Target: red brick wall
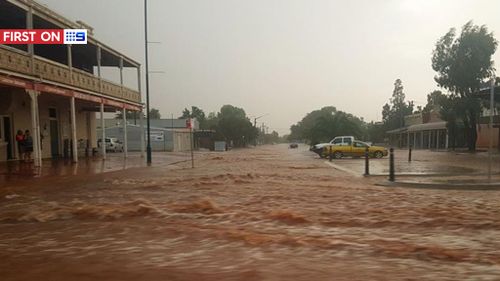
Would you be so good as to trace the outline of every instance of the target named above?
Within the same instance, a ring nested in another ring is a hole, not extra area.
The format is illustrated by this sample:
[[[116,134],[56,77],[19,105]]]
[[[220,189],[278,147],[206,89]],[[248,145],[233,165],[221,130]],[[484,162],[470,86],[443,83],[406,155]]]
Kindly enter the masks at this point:
[[[478,125],[478,136],[476,144],[477,149],[478,148],[488,148],[489,146],[489,138],[490,130],[487,125],[483,124],[479,124],[481,125]],[[493,128],[493,147],[496,148],[498,147],[499,135],[499,128]]]

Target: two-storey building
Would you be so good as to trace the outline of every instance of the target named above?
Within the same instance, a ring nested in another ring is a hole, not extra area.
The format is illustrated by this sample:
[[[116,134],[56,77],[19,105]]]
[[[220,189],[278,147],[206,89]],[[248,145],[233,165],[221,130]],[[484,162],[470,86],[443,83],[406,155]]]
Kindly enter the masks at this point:
[[[15,138],[16,132],[30,130],[33,140],[35,165],[41,165],[41,159],[71,155],[74,162],[78,161],[78,156],[90,152],[98,146],[97,141],[106,137],[96,133],[96,122],[104,122],[104,112],[127,111],[142,111],[140,88],[140,64],[132,59],[94,38],[91,28],[81,22],[73,22],[42,5],[30,0],[0,0],[0,29],[62,29],[83,28],[89,30],[88,45],[0,45],[0,161],[20,158]],[[112,82],[104,74],[116,78]],[[101,150],[105,158],[105,149]]]

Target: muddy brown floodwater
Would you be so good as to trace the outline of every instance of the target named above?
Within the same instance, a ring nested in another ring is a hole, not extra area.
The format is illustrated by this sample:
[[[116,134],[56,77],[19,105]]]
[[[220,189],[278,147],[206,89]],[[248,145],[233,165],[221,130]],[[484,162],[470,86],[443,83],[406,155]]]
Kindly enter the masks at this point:
[[[366,179],[345,174],[330,167],[307,151],[305,147],[289,150],[284,144],[219,153],[198,153],[197,169],[189,169],[189,162],[166,167],[136,168],[110,173],[39,180],[29,183],[14,184],[0,189],[0,280],[500,280],[500,191],[449,191],[378,187],[372,184],[382,179]]]

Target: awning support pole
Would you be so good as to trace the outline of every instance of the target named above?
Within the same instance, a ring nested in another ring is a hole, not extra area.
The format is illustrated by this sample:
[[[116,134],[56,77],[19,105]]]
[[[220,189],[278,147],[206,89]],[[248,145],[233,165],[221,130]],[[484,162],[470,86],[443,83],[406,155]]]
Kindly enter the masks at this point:
[[[144,129],[144,122],[143,113],[143,109],[141,109],[139,118],[140,122],[140,138],[141,144],[140,142],[141,148],[141,158],[144,158],[145,154],[145,141],[146,133]]]
[[[105,142],[106,136],[105,129],[104,110],[104,104],[105,103],[101,102],[100,107],[101,131],[101,146],[102,160],[105,160],[106,158],[106,140]]]
[[[73,153],[72,162],[77,164],[78,160],[78,148],[77,143],[76,124],[76,118],[75,97],[71,97],[70,103],[71,111],[71,122],[72,142],[72,147]]]
[[[123,145],[123,149],[124,157],[127,158],[128,156],[128,142],[127,123],[127,119],[126,114],[127,112],[125,108],[122,109],[123,121],[123,136],[124,140]]]
[[[40,92],[32,90],[27,90],[28,93],[31,99],[31,112],[32,132],[31,134],[33,142],[34,166],[37,167],[42,167],[42,160],[41,143],[40,136],[39,115],[38,100],[38,96]]]

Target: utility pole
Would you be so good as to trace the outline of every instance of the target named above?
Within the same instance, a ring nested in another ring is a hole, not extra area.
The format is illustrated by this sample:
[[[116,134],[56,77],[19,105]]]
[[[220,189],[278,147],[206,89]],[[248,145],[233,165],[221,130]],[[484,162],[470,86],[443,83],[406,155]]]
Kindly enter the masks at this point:
[[[144,10],[145,32],[145,60],[146,94],[146,102],[147,136],[147,164],[151,166],[152,160],[151,137],[150,124],[150,115],[149,92],[149,78],[148,55],[148,31],[147,8],[147,0],[144,0]]]
[[[254,128],[257,129],[257,120],[270,114],[265,114],[260,116],[259,116],[255,118],[254,119]],[[256,136],[254,143],[255,141],[255,146],[257,146],[257,138]]]
[[[193,153],[194,147],[193,129],[193,119],[190,118],[186,120],[186,124],[188,127],[190,131],[189,133],[190,137],[190,144],[191,160],[192,168],[194,168],[194,151]]]
[[[494,101],[495,81],[495,76],[491,79],[490,100],[490,106],[489,127],[489,139],[488,160],[488,181],[491,181],[492,165],[492,153],[493,133],[493,123],[494,105]]]

